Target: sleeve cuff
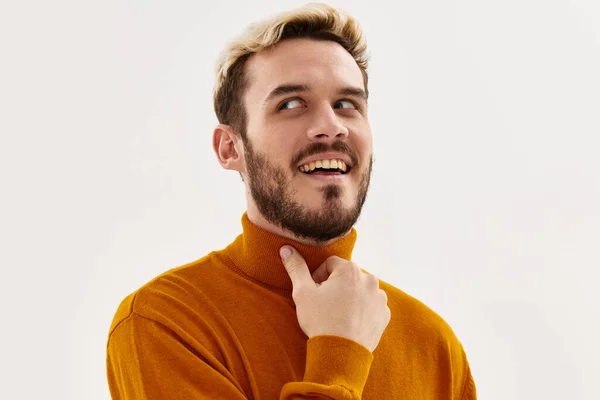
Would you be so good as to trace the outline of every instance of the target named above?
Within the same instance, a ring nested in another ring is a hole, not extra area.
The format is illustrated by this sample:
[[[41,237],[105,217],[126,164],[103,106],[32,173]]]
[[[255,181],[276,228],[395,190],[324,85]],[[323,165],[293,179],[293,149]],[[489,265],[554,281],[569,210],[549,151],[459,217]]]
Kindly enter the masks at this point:
[[[340,385],[351,391],[361,394],[366,383],[374,355],[364,346],[350,339],[339,336],[327,335],[318,335],[308,340],[304,381],[317,383],[325,385]]]

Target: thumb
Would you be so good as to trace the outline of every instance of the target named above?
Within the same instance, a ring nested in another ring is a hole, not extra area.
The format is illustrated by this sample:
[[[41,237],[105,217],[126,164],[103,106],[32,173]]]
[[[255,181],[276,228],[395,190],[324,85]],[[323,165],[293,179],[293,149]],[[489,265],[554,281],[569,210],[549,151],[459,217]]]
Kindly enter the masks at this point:
[[[291,246],[283,246],[280,250],[280,255],[285,268],[292,281],[293,288],[296,288],[300,286],[314,284],[314,282],[311,276],[308,266],[302,256]]]

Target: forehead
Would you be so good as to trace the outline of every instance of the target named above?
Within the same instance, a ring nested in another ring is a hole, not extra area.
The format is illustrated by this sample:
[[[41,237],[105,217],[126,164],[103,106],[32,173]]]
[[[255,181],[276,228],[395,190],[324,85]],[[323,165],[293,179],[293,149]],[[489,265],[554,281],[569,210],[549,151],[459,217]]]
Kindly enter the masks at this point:
[[[273,89],[283,84],[303,84],[312,87],[328,87],[335,88],[345,86],[353,86],[365,89],[361,71],[352,56],[338,43],[327,40],[299,39],[287,39],[277,44],[271,48],[258,53],[249,58],[246,67],[249,85],[247,92],[248,96],[258,101],[257,97],[264,97]]]

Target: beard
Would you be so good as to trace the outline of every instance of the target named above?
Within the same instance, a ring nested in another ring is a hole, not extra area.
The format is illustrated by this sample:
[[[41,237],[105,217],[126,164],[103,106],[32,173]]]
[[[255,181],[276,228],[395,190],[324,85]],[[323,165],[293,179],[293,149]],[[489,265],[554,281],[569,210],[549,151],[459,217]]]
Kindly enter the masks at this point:
[[[264,154],[255,150],[249,140],[244,140],[248,183],[253,199],[264,218],[271,223],[293,233],[296,237],[312,240],[318,243],[326,242],[346,234],[357,222],[366,199],[369,187],[373,161],[372,155],[368,166],[360,176],[359,189],[353,205],[348,208],[343,205],[344,192],[346,188],[339,184],[330,184],[322,186],[319,190],[323,206],[316,210],[297,202],[294,198],[297,193],[292,186],[292,180],[285,169],[270,162]],[[315,143],[300,157],[295,157],[299,161],[306,156],[322,153],[330,150],[342,152],[351,156],[353,163],[353,168],[358,168],[358,159],[353,155],[345,142],[336,142],[331,146],[321,143]],[[291,168],[296,168],[293,162]],[[304,173],[296,170],[297,173]]]

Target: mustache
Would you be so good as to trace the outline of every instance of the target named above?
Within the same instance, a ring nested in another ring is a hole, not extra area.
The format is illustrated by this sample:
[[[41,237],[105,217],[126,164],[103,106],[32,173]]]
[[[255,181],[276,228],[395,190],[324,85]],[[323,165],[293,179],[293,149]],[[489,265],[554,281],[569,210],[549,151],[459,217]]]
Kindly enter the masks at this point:
[[[327,152],[333,151],[342,153],[348,156],[352,162],[352,167],[357,167],[359,162],[358,158],[354,153],[347,143],[343,141],[337,141],[330,145],[320,142],[313,143],[301,152],[296,156],[294,158],[291,163],[292,169],[303,159],[310,156],[316,155]]]

